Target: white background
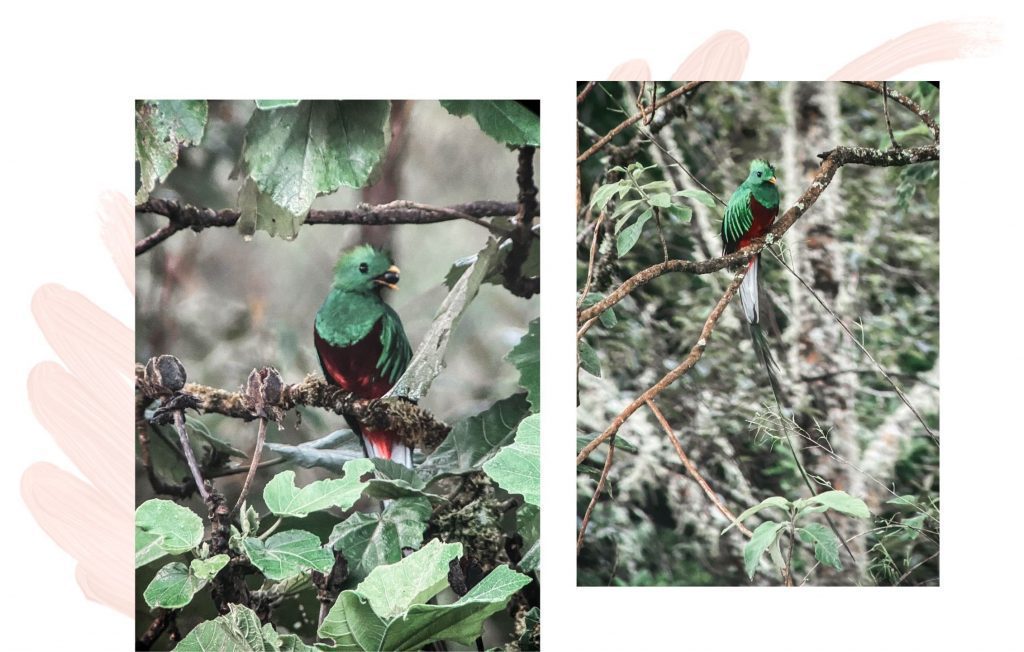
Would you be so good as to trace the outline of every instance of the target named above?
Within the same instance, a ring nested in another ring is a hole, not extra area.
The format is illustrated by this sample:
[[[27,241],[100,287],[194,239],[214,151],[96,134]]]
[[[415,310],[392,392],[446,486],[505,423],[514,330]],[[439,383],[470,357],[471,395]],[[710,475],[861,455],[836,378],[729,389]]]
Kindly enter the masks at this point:
[[[736,29],[751,41],[745,79],[822,79],[887,39],[938,20],[1003,16],[1009,3],[895,3],[588,2],[578,10],[552,2],[383,3],[375,13],[366,3],[310,3],[294,1],[263,10],[250,3],[166,3],[110,9],[42,2],[3,17],[0,50],[4,69],[0,185],[3,189],[2,286],[5,319],[2,388],[6,462],[0,480],[3,525],[0,602],[3,649],[131,650],[134,632],[130,618],[84,599],[74,579],[74,561],[39,530],[18,494],[22,470],[39,459],[74,468],[30,413],[24,385],[30,368],[53,355],[32,320],[28,305],[36,286],[54,281],[86,294],[116,316],[131,324],[133,304],[99,239],[97,197],[108,188],[133,196],[133,104],[135,97],[239,97],[542,98],[544,243],[543,342],[543,642],[545,650],[624,649],[891,649],[906,645],[1006,649],[1020,645],[1021,531],[1019,502],[1021,349],[1021,193],[1024,170],[1020,154],[1020,32],[1017,20],[1003,25],[1001,50],[989,57],[939,63],[905,71],[904,79],[942,79],[942,495],[943,499],[942,586],[937,589],[575,589],[575,508],[573,356],[575,79],[604,78],[618,64],[635,57],[650,60],[654,78],[667,78],[695,47],[721,29]]]

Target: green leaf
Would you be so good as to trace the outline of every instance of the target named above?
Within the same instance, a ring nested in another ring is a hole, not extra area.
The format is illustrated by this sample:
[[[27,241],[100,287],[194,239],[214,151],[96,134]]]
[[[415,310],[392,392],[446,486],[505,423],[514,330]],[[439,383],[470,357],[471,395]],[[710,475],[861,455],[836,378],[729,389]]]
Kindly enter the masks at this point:
[[[192,559],[189,569],[191,573],[201,580],[210,580],[217,575],[217,573],[227,565],[230,559],[227,554],[220,554],[204,559]]]
[[[690,222],[692,215],[692,209],[689,207],[676,204],[673,204],[667,208],[669,215],[676,221],[683,224],[686,224]]]
[[[213,650],[237,652],[274,650],[279,648],[274,644],[282,639],[269,623],[261,627],[260,621],[257,615],[247,607],[236,604],[229,604],[229,613],[213,620],[200,623],[174,648],[174,652],[208,652]],[[300,650],[303,648],[281,648],[286,649]]]
[[[316,196],[333,192],[343,185],[359,189],[373,183],[379,174],[390,136],[389,122],[390,106],[389,101],[326,101],[316,100],[266,111],[255,111],[247,125],[242,157],[246,172],[273,202],[296,217],[305,216]]]
[[[768,507],[774,507],[779,509],[788,514],[791,503],[784,498],[779,496],[774,496],[766,499],[757,505],[747,509],[738,516],[736,520],[723,530],[722,535],[736,525],[742,522],[749,517]]]
[[[329,544],[343,553],[348,563],[349,577],[358,580],[364,578],[377,566],[395,563],[401,560],[403,548],[419,548],[432,511],[431,502],[421,498],[401,498],[389,503],[382,513],[355,513],[335,526],[329,538]]]
[[[374,612],[382,618],[388,619],[402,615],[414,604],[426,602],[448,585],[449,562],[462,554],[462,543],[443,544],[437,539],[433,539],[417,551],[397,563],[375,568],[357,587],[357,591],[367,599]]]
[[[588,344],[584,338],[580,338],[578,342],[578,350],[580,365],[584,371],[598,377],[601,377],[601,368],[600,361],[595,350]]]
[[[524,552],[518,565],[519,569],[525,572],[533,572],[539,569],[540,563],[540,513],[538,507],[528,504],[523,504],[517,509],[516,518],[516,529],[523,539],[523,546]]]
[[[180,147],[195,144],[201,141],[207,120],[208,106],[205,100],[147,100],[136,104],[136,158],[140,168],[140,185],[135,198],[137,204],[146,201],[157,182],[163,182],[177,164]]]
[[[857,498],[851,496],[845,492],[836,490],[821,493],[809,499],[810,501],[818,503],[836,511],[858,518],[870,518],[870,511],[864,502]]]
[[[670,194],[662,193],[657,193],[649,197],[648,201],[651,206],[662,208],[667,208],[672,205]]]
[[[523,587],[531,582],[531,578],[503,565],[494,569],[478,584],[455,603],[447,605],[416,604],[410,608],[405,616],[389,623],[380,648],[384,650],[418,650],[435,640],[452,640],[468,647],[481,635],[484,621],[492,615],[505,609],[512,596]]]
[[[377,472],[375,477],[371,478],[367,484],[365,495],[386,500],[408,497],[424,498],[433,503],[447,502],[445,497],[426,491],[427,481],[415,471],[390,460],[376,458],[372,460]]]
[[[617,433],[614,439],[614,443],[615,448],[631,453],[635,454],[639,452],[636,446],[630,442],[619,433]],[[596,438],[601,433],[584,433],[577,435],[577,454],[588,444]]]
[[[338,507],[344,510],[350,508],[361,495],[367,484],[360,477],[374,469],[374,463],[368,459],[360,459],[347,462],[344,466],[344,477],[340,478],[315,481],[300,489],[295,486],[295,472],[291,470],[281,472],[268,482],[264,490],[264,500],[269,510],[277,516],[303,518],[312,512]]]
[[[501,487],[509,493],[522,495],[527,503],[539,506],[540,479],[539,456],[540,414],[532,414],[524,419],[519,425],[514,443],[501,449],[496,455],[483,465],[484,471]]]
[[[654,191],[670,190],[674,188],[674,186],[671,182],[663,180],[657,180],[648,183],[641,186],[641,188],[649,193],[656,192]],[[656,204],[652,201],[652,205],[659,205],[661,204]]]
[[[275,534],[264,541],[257,538],[245,538],[242,542],[245,553],[250,560],[268,579],[276,581],[287,579],[307,570],[313,569],[327,574],[334,565],[334,557],[330,550],[322,547],[319,537],[314,534],[300,530],[289,530]]]
[[[527,145],[540,146],[540,124],[539,117],[515,101],[509,100],[442,100],[441,104],[450,114],[461,117],[470,115],[475,119],[482,131],[500,143],[517,146]]]
[[[647,204],[644,199],[633,199],[635,200],[620,201],[617,205],[611,216],[610,216],[612,220],[626,220],[632,211]]]
[[[295,106],[299,104],[301,100],[254,100],[258,109],[265,110],[270,110],[278,108]]]
[[[517,345],[506,355],[506,358],[520,373],[519,385],[527,391],[527,400],[531,403],[532,412],[540,412],[540,318],[538,317],[529,323],[527,331],[522,337]]]
[[[386,396],[400,396],[415,402],[420,400],[427,392],[433,380],[444,366],[444,359],[451,333],[455,331],[467,307],[476,296],[493,259],[497,255],[498,247],[496,238],[489,237],[485,246],[477,255],[477,259],[466,273],[461,276],[438,310],[406,370]]]
[[[592,196],[590,206],[600,211],[604,210],[607,204],[619,189],[618,181],[614,183],[606,184],[598,187],[594,192]]]
[[[823,524],[811,523],[796,529],[797,537],[805,543],[813,544],[815,555],[818,561],[837,570],[843,570],[839,554],[840,542],[831,529]]]
[[[904,495],[888,500],[886,504],[893,504],[898,506],[902,506],[916,508],[918,504],[916,496],[912,494]]]
[[[361,443],[353,431],[346,429],[339,429],[319,439],[303,443],[297,446],[266,442],[265,448],[285,458],[291,463],[306,468],[324,468],[336,473],[343,472],[345,464],[353,460],[366,458]]]
[[[604,327],[609,328],[615,327],[618,321],[614,308],[610,307],[600,313],[599,319]],[[589,308],[605,298],[602,294],[592,292],[587,295],[581,305],[581,309]]]
[[[702,190],[682,190],[673,194],[673,196],[681,196],[694,199],[708,207],[714,208],[716,204],[714,197],[710,194]]]
[[[762,522],[753,532],[751,538],[745,545],[743,554],[744,558],[744,564],[748,577],[752,579],[761,555],[775,542],[780,531],[785,527],[787,523],[779,523],[771,521]]]
[[[181,562],[173,562],[160,569],[145,590],[143,596],[149,608],[161,608],[175,609],[183,607],[190,603],[194,595],[207,584],[207,579],[200,578]],[[223,555],[226,564],[227,555]]]
[[[239,191],[238,202],[240,216],[236,226],[245,239],[250,239],[258,231],[265,231],[272,237],[280,237],[286,240],[292,240],[297,236],[299,228],[306,220],[306,213],[296,216],[287,209],[277,204],[268,194],[261,192],[253,179],[246,177]]]
[[[455,423],[448,436],[417,470],[421,477],[433,478],[443,474],[460,474],[479,469],[481,464],[492,457],[499,449],[512,441],[521,420],[529,414],[530,407],[525,394],[520,393],[496,402],[483,412]]]
[[[136,568],[161,557],[165,554],[179,554],[196,548],[202,540],[204,529],[202,520],[193,512],[170,501],[161,499],[150,499],[138,507],[135,513],[136,537]]]
[[[637,218],[636,222],[624,228],[618,236],[616,243],[618,256],[622,257],[631,250],[638,240],[644,225],[648,221],[653,217],[653,209],[647,209]]]
[[[384,620],[374,613],[364,595],[352,590],[346,590],[341,593],[318,629],[317,633],[319,638],[333,639],[335,646],[329,649],[344,652],[359,652],[373,650],[382,650],[381,644],[384,636],[386,624]]]

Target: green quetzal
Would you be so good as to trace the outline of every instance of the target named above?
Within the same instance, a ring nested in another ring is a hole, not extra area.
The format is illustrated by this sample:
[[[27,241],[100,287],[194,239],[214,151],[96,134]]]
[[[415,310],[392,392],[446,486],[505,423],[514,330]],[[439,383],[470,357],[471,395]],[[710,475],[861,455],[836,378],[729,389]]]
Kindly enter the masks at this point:
[[[364,244],[344,252],[336,264],[331,289],[316,316],[314,330],[314,342],[326,380],[362,399],[378,398],[387,393],[404,372],[411,358],[412,351],[398,314],[380,297],[383,288],[397,289],[399,270],[387,253]],[[348,425],[360,436],[366,456],[391,459],[408,467],[412,467],[412,451],[392,433],[365,428],[347,416]]]
[[[747,178],[731,196],[726,208],[722,226],[723,254],[729,254],[739,250],[767,234],[779,213],[780,197],[774,167],[765,160],[753,160]],[[758,273],[760,252],[749,261],[746,275],[740,285],[739,294],[745,318],[749,325],[755,350],[765,367],[780,416],[783,414],[778,377],[775,372],[776,366],[769,349],[765,335],[759,324],[759,292]],[[813,496],[817,493],[788,435],[786,440],[805,484]],[[852,558],[853,554],[829,516],[825,514],[826,519],[839,540]],[[780,422],[788,430],[784,419]]]
[[[764,160],[753,160],[747,178],[731,196],[727,205],[722,226],[722,237],[724,244],[724,254],[730,254],[746,246],[756,239],[765,235],[779,214],[780,198],[774,167]],[[747,322],[751,324],[758,324],[758,270],[760,253],[748,263],[747,273],[739,289],[740,299]]]

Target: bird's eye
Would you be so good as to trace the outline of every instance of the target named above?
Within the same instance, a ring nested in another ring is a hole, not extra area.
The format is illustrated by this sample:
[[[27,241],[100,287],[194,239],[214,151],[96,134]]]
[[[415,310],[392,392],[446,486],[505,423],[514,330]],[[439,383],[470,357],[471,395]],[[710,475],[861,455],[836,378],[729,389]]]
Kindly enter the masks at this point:
[[[758,178],[761,178],[762,176],[762,172],[759,171],[756,173]]]
[[[362,262],[359,266],[359,271],[364,274],[368,272],[368,265],[366,262]]]

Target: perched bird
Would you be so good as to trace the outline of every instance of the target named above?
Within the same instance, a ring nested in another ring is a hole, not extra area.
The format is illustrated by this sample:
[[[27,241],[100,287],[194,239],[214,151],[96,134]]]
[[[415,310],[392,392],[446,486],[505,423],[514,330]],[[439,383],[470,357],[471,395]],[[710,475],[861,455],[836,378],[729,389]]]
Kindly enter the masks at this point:
[[[404,372],[411,358],[412,351],[398,314],[380,297],[384,288],[397,289],[399,270],[393,263],[389,254],[364,244],[344,252],[337,262],[330,291],[316,316],[314,330],[314,341],[325,379],[360,398],[369,399],[378,398],[387,393]],[[412,451],[391,432],[364,428],[353,419],[346,417],[350,426],[360,436],[366,456],[393,460],[408,467],[412,467]]]
[[[722,237],[724,244],[724,254],[730,254],[748,245],[755,239],[764,236],[779,214],[780,198],[774,167],[764,160],[753,160],[747,178],[731,196],[727,205],[722,226]],[[751,324],[758,324],[758,271],[760,254],[752,258],[748,265],[748,271],[739,289],[740,299],[747,322]]]

